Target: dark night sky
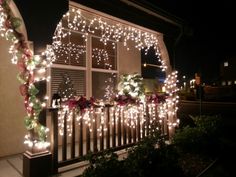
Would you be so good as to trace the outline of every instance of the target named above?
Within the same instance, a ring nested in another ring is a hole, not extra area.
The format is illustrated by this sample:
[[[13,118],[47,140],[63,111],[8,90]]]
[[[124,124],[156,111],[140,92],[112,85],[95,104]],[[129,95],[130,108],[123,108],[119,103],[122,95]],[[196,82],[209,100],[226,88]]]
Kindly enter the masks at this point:
[[[180,41],[177,47],[175,60],[176,65],[176,69],[182,74],[186,74],[189,76],[193,76],[195,72],[201,72],[203,77],[204,78],[210,80],[217,78],[219,66],[219,61],[226,60],[230,57],[235,56],[236,52],[236,47],[235,43],[236,37],[236,28],[234,23],[236,18],[235,11],[235,7],[233,4],[233,0],[215,1],[206,1],[200,0],[196,1],[186,0],[160,0],[152,1],[146,0],[155,4],[162,9],[169,12],[174,15],[184,20],[187,25],[191,27],[193,33],[188,33],[183,36]]]
[[[179,71],[181,75],[194,76],[194,72],[201,72],[203,77],[213,79],[217,78],[219,66],[219,62],[235,55],[236,53],[236,45],[234,44],[236,39],[236,28],[234,24],[235,20],[233,0],[216,1],[190,0],[145,0],[156,6],[184,20],[186,26],[190,27],[191,30],[187,30],[182,37],[177,46],[175,52],[175,68]],[[38,16],[44,23],[48,23],[50,27],[54,28],[58,22],[61,12],[66,10],[65,6],[68,1],[57,1],[55,8],[55,3],[48,4],[49,8],[45,8],[45,4],[40,1],[36,1],[26,0],[22,2],[21,0],[15,0],[19,6],[17,7],[28,6],[27,11],[22,12],[24,16]],[[34,28],[41,33],[46,33],[45,29]],[[32,11],[30,6],[37,6],[38,11]],[[41,9],[44,9],[44,13],[41,13]],[[55,23],[53,27],[52,22]],[[30,19],[28,23],[31,23]],[[57,13],[53,12],[56,10]],[[63,10],[58,10],[60,8]]]

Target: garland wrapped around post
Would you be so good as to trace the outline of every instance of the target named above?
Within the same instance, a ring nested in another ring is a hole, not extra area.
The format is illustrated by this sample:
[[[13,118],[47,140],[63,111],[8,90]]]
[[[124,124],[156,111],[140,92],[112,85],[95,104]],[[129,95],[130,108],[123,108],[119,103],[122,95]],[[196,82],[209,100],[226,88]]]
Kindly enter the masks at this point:
[[[0,0],[0,35],[13,44],[9,47],[9,52],[12,56],[12,63],[17,64],[18,70],[19,68],[19,73],[17,77],[21,84],[19,88],[21,94],[24,98],[24,104],[27,114],[25,118],[25,124],[26,128],[29,132],[29,134],[25,136],[25,142],[23,143],[28,144],[28,146],[33,149],[37,147],[37,151],[45,148],[50,144],[46,140],[46,136],[48,129],[39,122],[39,115],[42,109],[45,104],[40,102],[40,100],[36,97],[38,90],[34,84],[36,82],[35,75],[35,71],[36,67],[41,69],[46,67],[40,59],[40,57],[33,55],[25,38],[23,34],[18,31],[21,24],[21,19],[14,16],[9,6],[9,0]]]

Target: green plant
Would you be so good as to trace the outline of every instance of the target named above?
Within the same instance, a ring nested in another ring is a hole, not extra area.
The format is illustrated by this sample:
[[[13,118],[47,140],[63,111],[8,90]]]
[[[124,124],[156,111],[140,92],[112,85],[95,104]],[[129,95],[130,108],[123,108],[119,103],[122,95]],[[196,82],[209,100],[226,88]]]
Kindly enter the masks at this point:
[[[87,155],[86,159],[89,160],[90,164],[90,166],[86,169],[82,175],[84,177],[113,177],[126,176],[128,177],[127,172],[124,165],[123,166],[123,161],[119,161],[118,158],[117,154],[113,153],[112,151],[108,150],[96,155],[92,154]]]
[[[186,126],[181,129],[177,130],[177,131],[173,139],[173,142],[181,152],[188,153],[196,153],[208,155],[215,155],[219,149],[219,134],[221,129],[220,128],[220,120],[221,120],[219,116],[200,116],[202,117],[194,116],[190,116],[194,122],[195,126],[194,127]]]

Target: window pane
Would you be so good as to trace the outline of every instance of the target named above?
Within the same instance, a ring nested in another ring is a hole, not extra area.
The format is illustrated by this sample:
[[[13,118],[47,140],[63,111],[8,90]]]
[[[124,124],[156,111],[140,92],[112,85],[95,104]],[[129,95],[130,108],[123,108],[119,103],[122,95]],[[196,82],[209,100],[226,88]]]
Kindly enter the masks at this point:
[[[116,88],[116,80],[117,82],[116,74],[108,73],[96,72],[92,72],[92,94],[94,98],[99,99],[109,99],[106,97],[110,97],[115,94],[114,93]]]
[[[60,64],[68,65],[69,63],[69,54],[67,48],[68,47],[66,47],[69,42],[69,36],[67,36],[61,39],[61,41],[62,44],[60,46],[59,45],[57,49],[55,49],[55,53],[56,59],[53,63]],[[67,32],[65,31],[67,30],[63,30],[63,33]]]
[[[70,65],[77,66],[85,66],[86,64],[86,46],[85,37],[84,35],[79,33],[71,32],[69,36],[68,34],[65,38],[62,38],[62,43],[55,51],[56,57],[56,61],[53,63],[60,64]],[[63,31],[66,32],[66,30]]]
[[[77,33],[72,32],[70,38],[70,44],[69,42],[70,48],[70,59],[71,65],[78,66],[85,66],[86,64],[86,48],[85,35]]]
[[[104,43],[100,41],[100,38],[93,37],[92,40],[92,67],[94,68],[107,69],[116,70],[116,44],[113,42],[109,41],[108,40],[106,45],[104,45]]]
[[[72,96],[79,95],[77,96],[86,95],[86,92],[85,71],[78,70],[64,69],[56,68],[52,68],[51,73],[51,95],[54,95],[52,94],[60,92],[63,94],[60,96],[67,95],[71,95],[72,93]]]

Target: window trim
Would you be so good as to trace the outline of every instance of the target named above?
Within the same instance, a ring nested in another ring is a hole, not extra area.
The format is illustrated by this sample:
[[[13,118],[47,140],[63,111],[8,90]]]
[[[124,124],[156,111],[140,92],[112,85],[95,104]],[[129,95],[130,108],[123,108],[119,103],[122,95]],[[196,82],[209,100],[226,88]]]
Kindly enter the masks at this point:
[[[89,34],[86,37],[86,51],[85,66],[76,66],[65,64],[52,64],[52,66],[48,68],[47,72],[47,76],[51,76],[51,69],[54,68],[73,70],[81,70],[85,71],[85,88],[86,86],[85,93],[87,98],[91,97],[92,95],[92,91],[93,87],[92,82],[92,74],[93,72],[110,73],[116,73],[117,75],[117,79],[119,76],[119,48],[118,46],[120,45],[116,45],[116,52],[114,56],[115,56],[116,60],[116,70],[103,69],[97,68],[93,68],[92,65],[92,37],[100,38],[102,37],[98,36]],[[51,85],[52,83],[51,78],[47,85],[47,94],[49,98],[48,103],[47,105],[50,107],[51,100],[52,94]],[[83,33],[77,31],[73,31],[72,29],[72,31],[76,33],[83,34]],[[114,42],[117,44],[119,43],[115,41],[111,41]],[[70,30],[66,28],[65,30]]]

